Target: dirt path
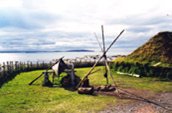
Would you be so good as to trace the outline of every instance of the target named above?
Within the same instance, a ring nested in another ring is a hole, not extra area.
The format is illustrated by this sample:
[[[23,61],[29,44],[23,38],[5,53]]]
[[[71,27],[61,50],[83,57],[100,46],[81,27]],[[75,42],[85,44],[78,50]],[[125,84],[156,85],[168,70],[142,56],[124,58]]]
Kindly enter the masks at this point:
[[[100,94],[107,95],[109,95],[114,96],[119,98],[119,101],[123,101],[127,99],[128,101],[124,103],[115,105],[109,105],[109,107],[108,108],[104,110],[99,112],[100,113],[172,113],[172,93],[158,93],[156,94],[150,91],[143,90],[129,89],[128,89],[119,90],[119,94],[115,93],[108,92],[110,93],[104,92],[100,92]]]

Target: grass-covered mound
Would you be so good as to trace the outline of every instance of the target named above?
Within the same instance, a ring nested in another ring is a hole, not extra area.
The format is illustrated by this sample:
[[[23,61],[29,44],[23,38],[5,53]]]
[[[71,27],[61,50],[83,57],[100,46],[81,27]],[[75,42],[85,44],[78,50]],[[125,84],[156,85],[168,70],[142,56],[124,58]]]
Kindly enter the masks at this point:
[[[41,86],[43,78],[43,77],[34,83],[34,85],[30,86],[27,84],[31,81],[41,73],[43,71],[39,70],[41,71],[37,71],[25,72],[18,75],[11,81],[7,83],[1,88],[0,89],[0,113],[89,113],[87,112],[93,113],[97,112],[100,110],[105,109],[109,104],[114,105],[122,101],[114,97],[99,95],[95,96],[83,95],[76,94],[78,93],[66,90],[60,87],[56,87],[50,88]],[[113,75],[118,86],[126,88],[132,88],[148,90],[156,92],[172,92],[172,82],[163,82],[156,78],[146,78],[146,77],[141,79],[128,76],[123,76],[116,74],[113,71]],[[101,69],[102,70],[90,76],[90,81],[92,85],[101,85],[106,83],[106,79],[103,77],[104,69],[103,67],[97,67]],[[83,77],[85,73],[87,73],[90,68],[81,68],[76,70],[78,76]]]
[[[126,72],[124,73],[134,74],[138,74],[141,76],[151,76],[163,78],[168,79],[172,79],[172,32],[161,32],[151,38],[148,42],[143,45],[127,56],[125,57],[121,57],[114,60],[113,69],[115,69],[115,71]]]
[[[147,62],[151,63],[150,62],[154,63],[159,62],[168,64],[172,64],[172,32],[161,32],[159,33],[154,36],[146,43],[137,49],[125,58],[128,60],[142,62]]]

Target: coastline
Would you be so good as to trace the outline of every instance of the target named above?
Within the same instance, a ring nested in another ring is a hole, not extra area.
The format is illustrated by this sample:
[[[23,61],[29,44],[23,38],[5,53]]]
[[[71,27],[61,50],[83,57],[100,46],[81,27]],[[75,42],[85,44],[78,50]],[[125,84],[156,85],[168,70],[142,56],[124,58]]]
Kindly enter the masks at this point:
[[[81,60],[85,59],[83,60],[94,60],[98,58],[98,56],[102,55],[102,53],[100,52],[44,52],[42,53],[0,53],[0,64],[2,64],[4,62],[10,61],[27,62],[34,62],[32,63],[41,62],[49,62],[57,59],[62,57],[63,56],[65,57],[63,58],[69,60],[69,59],[73,61],[81,59]],[[114,55],[115,53],[111,52],[113,53],[111,53],[107,55],[109,59],[111,59],[115,58],[120,55]]]

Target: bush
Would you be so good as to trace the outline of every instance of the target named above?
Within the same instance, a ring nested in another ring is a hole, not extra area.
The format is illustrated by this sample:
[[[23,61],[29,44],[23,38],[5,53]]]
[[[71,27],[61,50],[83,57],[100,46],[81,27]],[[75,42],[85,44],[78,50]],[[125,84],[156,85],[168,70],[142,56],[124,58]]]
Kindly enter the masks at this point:
[[[172,79],[172,68],[162,67],[155,67],[151,66],[147,63],[148,64],[143,64],[136,62],[136,63],[120,62],[113,62],[112,64],[111,62],[111,67],[115,70],[113,71],[118,71],[131,74],[139,74],[141,76],[146,76],[157,77],[169,79]]]

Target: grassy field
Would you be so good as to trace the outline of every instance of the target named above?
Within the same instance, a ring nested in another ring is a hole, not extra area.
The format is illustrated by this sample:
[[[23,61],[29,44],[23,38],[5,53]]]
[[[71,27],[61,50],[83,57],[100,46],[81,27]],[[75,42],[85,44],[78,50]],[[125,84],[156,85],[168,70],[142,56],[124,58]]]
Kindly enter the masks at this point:
[[[36,77],[43,71],[41,70],[37,70],[39,71],[35,71],[22,73],[17,76],[11,81],[5,84],[0,90],[0,113],[85,113],[90,112],[94,113],[106,108],[108,104],[114,104],[120,101],[114,97],[99,95],[95,96],[81,95],[77,94],[77,92],[72,92],[59,87],[50,88],[44,87],[41,86],[43,78],[40,79],[33,84],[35,85],[30,86],[27,84],[31,81]],[[137,88],[138,89],[153,90],[155,92],[172,92],[172,82],[162,81],[159,80],[155,78],[136,78],[122,75],[118,75],[113,72],[114,77],[118,85],[118,86],[123,87]],[[106,81],[103,76],[103,71],[104,71],[102,67],[97,67],[101,69],[102,70],[90,76],[90,81],[92,85],[103,85],[107,82]],[[86,72],[88,72],[89,68],[79,68],[81,69],[76,69],[76,74],[82,77],[83,77]]]

